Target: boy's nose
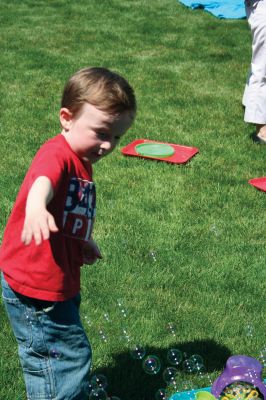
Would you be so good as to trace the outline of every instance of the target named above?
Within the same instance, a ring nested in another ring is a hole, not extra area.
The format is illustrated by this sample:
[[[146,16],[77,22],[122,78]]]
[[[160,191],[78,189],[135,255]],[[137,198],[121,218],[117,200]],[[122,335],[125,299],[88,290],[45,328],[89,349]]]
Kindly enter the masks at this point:
[[[102,143],[101,148],[105,150],[105,151],[109,151],[112,147],[112,143],[110,141],[106,141]]]

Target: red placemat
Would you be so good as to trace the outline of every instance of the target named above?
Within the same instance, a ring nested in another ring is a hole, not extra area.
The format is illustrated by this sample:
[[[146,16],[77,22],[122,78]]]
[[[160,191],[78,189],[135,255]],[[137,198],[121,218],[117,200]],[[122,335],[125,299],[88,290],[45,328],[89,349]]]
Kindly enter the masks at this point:
[[[266,177],[263,177],[259,178],[254,178],[248,181],[248,183],[249,183],[258,189],[262,190],[262,191],[266,192]]]
[[[137,139],[127,145],[121,149],[122,154],[129,156],[135,156],[143,158],[152,159],[163,161],[170,163],[182,164],[185,163],[193,157],[193,156],[199,152],[198,148],[169,143],[150,140],[144,139]],[[137,153],[136,148],[137,145],[144,144],[142,143],[161,144],[165,144],[171,146],[174,150],[174,154],[170,156],[166,157],[147,156],[143,155]]]

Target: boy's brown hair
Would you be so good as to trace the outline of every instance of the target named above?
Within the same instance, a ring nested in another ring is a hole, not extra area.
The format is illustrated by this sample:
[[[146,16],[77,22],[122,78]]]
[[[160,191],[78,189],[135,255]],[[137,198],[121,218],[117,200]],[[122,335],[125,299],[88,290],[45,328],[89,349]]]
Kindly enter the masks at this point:
[[[118,74],[105,68],[95,67],[81,69],[75,73],[65,85],[61,102],[61,107],[66,107],[75,115],[81,108],[84,103],[88,103],[93,105],[106,113],[120,114],[126,111],[131,111],[136,112],[136,102],[134,90],[124,78]]]

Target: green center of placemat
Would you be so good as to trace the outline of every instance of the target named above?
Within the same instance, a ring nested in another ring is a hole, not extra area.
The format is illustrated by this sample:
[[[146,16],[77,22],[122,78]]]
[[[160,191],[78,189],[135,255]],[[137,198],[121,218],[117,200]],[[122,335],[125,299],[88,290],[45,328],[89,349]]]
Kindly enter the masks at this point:
[[[175,152],[174,148],[170,145],[166,144],[147,143],[143,143],[135,146],[135,151],[139,154],[143,156],[152,157],[157,157],[164,158],[172,156]]]

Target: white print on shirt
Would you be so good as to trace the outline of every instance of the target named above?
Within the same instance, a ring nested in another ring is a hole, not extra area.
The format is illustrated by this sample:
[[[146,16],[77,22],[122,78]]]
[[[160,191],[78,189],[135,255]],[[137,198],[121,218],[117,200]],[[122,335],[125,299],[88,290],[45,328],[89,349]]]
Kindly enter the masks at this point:
[[[64,211],[63,228],[64,235],[70,237],[86,241],[88,241],[91,235],[93,223],[95,216],[96,197],[95,184],[92,182],[78,178],[71,178],[68,189]]]

